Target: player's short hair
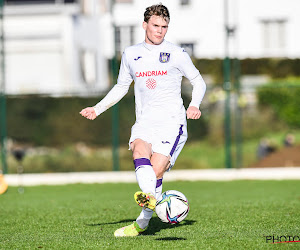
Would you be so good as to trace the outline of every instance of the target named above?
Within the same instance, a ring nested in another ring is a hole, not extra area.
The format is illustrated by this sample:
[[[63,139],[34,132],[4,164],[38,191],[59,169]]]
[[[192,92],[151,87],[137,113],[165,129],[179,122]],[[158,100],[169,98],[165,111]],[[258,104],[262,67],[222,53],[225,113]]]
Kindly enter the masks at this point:
[[[154,15],[162,17],[168,24],[170,20],[170,15],[168,10],[166,6],[165,6],[160,3],[159,4],[150,6],[146,8],[146,11],[144,13],[144,21],[148,23],[149,19]]]

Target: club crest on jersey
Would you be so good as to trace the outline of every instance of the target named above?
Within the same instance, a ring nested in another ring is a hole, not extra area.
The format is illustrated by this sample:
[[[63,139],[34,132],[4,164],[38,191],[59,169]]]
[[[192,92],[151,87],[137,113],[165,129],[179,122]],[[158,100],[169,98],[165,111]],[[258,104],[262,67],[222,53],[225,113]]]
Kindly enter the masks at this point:
[[[159,60],[161,63],[165,63],[169,62],[170,58],[170,53],[160,52],[160,55]]]

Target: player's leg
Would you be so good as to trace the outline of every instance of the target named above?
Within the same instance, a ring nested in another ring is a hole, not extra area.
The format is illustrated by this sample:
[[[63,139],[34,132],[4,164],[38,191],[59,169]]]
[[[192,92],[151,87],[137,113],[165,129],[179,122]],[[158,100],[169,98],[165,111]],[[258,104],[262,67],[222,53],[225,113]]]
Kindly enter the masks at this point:
[[[156,188],[156,192],[155,196],[156,200],[161,196],[162,192],[162,187],[163,187],[162,185],[163,177],[161,178],[157,178]]]
[[[160,153],[154,152],[151,157],[151,163],[157,179],[156,183],[156,187],[155,194],[157,200],[162,193],[162,183],[163,177],[165,172],[168,171],[171,166],[173,166],[186,141],[187,137],[186,131],[181,129],[178,135],[169,149],[170,154],[167,156]],[[140,215],[136,221],[140,227],[146,229],[152,216],[153,212],[149,209],[143,209]],[[165,146],[162,147],[158,146],[154,149],[161,152],[164,152],[163,148],[165,148]]]
[[[158,199],[162,192],[162,186],[163,176],[165,172],[170,170],[174,166],[175,162],[181,151],[187,139],[187,130],[185,125],[176,125],[174,126],[168,126],[166,130],[163,130],[161,134],[159,135],[159,139],[154,143],[152,147],[153,153],[151,160],[152,165],[157,177],[156,194],[156,199]]]
[[[135,139],[130,145],[133,155],[136,177],[138,183],[142,191],[139,194],[138,191],[135,195],[135,199],[139,198],[140,199],[146,198],[154,203],[154,208],[156,202],[155,198],[156,178],[155,172],[153,170],[150,159],[152,154],[152,148],[150,144],[140,139]],[[136,221],[132,224],[128,226],[119,229],[115,231],[114,235],[117,237],[130,236],[136,236],[145,231],[152,216],[153,212],[151,209],[145,207],[145,204],[141,203],[146,201],[145,200],[140,200],[139,203],[144,207]],[[142,195],[146,195],[148,197],[142,197]]]
[[[161,154],[157,153],[153,153],[152,157],[151,158],[151,163],[154,171],[156,175],[156,181],[155,196],[155,200],[152,201],[156,203],[156,199],[161,195],[162,189],[162,180],[164,172],[165,172],[169,165],[169,157],[167,157]],[[149,222],[152,217],[153,211],[148,208],[144,209],[143,209],[136,221],[141,228],[147,228]]]
[[[156,196],[160,196],[162,189],[162,178],[165,171],[170,169],[174,164],[187,138],[186,127],[180,126],[178,134],[178,128],[172,131],[173,139],[169,138],[166,140],[157,140],[158,143],[155,143],[155,150],[152,144],[144,144],[142,140],[134,140],[135,144],[130,144],[134,153],[134,159],[139,159],[143,158],[150,159],[151,157],[150,165],[152,165],[152,170],[156,179],[154,182],[155,186],[155,191],[149,191],[152,193],[155,192]],[[116,230],[115,236],[136,236],[145,231],[152,216],[153,211],[147,208],[143,209],[140,215],[134,223],[126,227]],[[139,168],[139,166],[134,166],[139,170],[144,168]],[[151,185],[153,188],[153,183],[151,180]],[[136,145],[145,145],[140,147]],[[166,132],[167,132],[171,129],[168,128]],[[148,156],[150,158],[145,158]],[[133,150],[135,146],[136,148]],[[152,151],[154,152],[152,155]]]
[[[154,171],[150,160],[152,153],[152,149],[151,144],[148,143],[140,139],[137,139],[131,143],[131,149],[132,149],[135,168],[136,178],[141,190],[145,193],[155,196],[156,180],[156,176]],[[143,203],[139,205],[143,206]]]
[[[156,199],[161,195],[162,191],[162,181],[164,173],[169,170],[171,166],[173,166],[187,139],[187,132],[185,126],[181,125],[179,128],[177,127],[165,130],[164,136],[171,130],[171,134],[166,136],[168,137],[161,137],[157,140],[153,140],[154,144],[152,145],[152,149],[153,153],[151,157],[151,164],[156,176],[156,184],[155,193]],[[149,209],[143,209],[140,215],[136,221],[141,228],[146,228],[152,216],[153,212]],[[170,143],[164,143],[168,141]],[[163,138],[163,140],[160,139]]]
[[[153,153],[150,161],[154,172],[156,176],[155,191],[154,195],[152,195],[156,198],[154,199],[148,196],[149,192],[145,192],[141,187],[142,191],[138,191],[135,195],[135,198],[137,202],[140,206],[149,208],[153,210],[154,210],[156,202],[156,199],[161,195],[162,189],[162,181],[164,172],[168,169],[170,162],[170,156],[166,156],[162,154],[158,153]]]
[[[159,128],[158,133],[154,134],[152,141],[152,149],[153,153],[151,157],[151,164],[155,173],[157,179],[156,184],[155,193],[156,199],[161,195],[162,191],[162,179],[164,174],[170,167],[174,165],[177,158],[185,143],[187,139],[187,133],[186,126],[182,125],[176,125],[172,126],[167,126],[163,128]],[[142,191],[137,193],[140,197],[135,200],[143,206],[145,204],[154,211],[155,206],[154,201],[149,207],[149,203],[145,196],[147,195]]]
[[[156,175],[157,180],[156,181],[156,192],[155,196],[157,200],[158,199],[162,193],[162,186],[163,176],[165,172],[166,171],[167,171],[170,165],[170,156],[166,156],[159,153],[153,153],[152,158],[151,156],[151,161],[153,168],[154,171]]]
[[[163,176],[165,172],[168,168],[170,164],[170,156],[166,156],[160,153],[154,152],[152,155],[151,159],[151,163],[153,167],[153,169],[156,175],[156,178],[159,179],[163,178]]]

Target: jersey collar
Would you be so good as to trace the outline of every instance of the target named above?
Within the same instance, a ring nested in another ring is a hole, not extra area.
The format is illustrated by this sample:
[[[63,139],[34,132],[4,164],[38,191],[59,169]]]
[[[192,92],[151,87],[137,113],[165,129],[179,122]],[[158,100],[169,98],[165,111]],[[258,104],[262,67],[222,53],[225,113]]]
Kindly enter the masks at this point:
[[[162,44],[156,45],[149,44],[144,41],[143,42],[144,47],[149,50],[151,51],[158,48],[162,48],[161,47],[165,42],[165,40],[162,41],[164,42],[160,43]]]

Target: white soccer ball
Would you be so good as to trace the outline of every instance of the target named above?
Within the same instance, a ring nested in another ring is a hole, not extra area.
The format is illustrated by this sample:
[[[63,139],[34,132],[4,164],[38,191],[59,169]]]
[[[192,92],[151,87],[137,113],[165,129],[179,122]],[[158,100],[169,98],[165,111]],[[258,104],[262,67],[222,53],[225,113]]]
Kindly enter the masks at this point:
[[[180,222],[185,219],[189,211],[189,203],[185,195],[178,191],[174,190],[170,190],[163,193],[162,194],[157,200],[155,210],[157,215],[161,220],[163,222],[172,224],[176,224]]]

